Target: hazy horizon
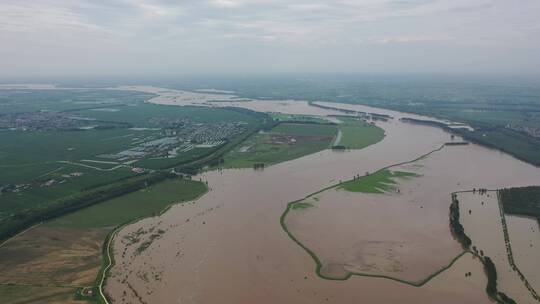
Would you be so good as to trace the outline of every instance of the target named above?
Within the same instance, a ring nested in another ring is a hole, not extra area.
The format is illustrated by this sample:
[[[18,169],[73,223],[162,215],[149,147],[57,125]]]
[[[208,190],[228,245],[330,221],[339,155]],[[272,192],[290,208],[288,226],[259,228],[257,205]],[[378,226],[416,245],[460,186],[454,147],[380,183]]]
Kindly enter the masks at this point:
[[[540,61],[537,54],[540,49],[540,2],[528,0],[518,2],[449,0],[431,1],[422,0],[382,1],[369,0],[355,1],[215,0],[211,1],[131,0],[93,1],[41,0],[18,1],[4,0],[0,5],[0,78],[31,78],[71,76],[125,75],[248,74],[295,73],[450,74],[519,75],[538,75]]]

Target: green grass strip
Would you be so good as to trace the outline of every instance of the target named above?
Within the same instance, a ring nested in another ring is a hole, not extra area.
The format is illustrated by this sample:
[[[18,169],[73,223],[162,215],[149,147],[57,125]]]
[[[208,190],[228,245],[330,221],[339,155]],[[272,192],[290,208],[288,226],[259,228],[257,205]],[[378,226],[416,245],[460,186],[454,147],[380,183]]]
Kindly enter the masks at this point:
[[[353,192],[376,193],[383,193],[391,189],[393,184],[397,183],[392,179],[397,178],[405,178],[409,177],[418,176],[417,174],[408,172],[396,171],[391,171],[387,169],[383,169],[385,170],[380,170],[373,174],[366,175],[352,180],[347,181],[341,184],[340,188],[349,191]]]

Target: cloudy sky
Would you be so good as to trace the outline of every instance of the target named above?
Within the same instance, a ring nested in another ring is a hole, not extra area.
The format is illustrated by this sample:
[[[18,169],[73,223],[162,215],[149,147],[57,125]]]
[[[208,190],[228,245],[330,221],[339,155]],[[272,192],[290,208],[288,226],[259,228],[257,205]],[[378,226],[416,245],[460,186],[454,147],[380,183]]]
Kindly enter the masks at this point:
[[[268,72],[449,73],[496,73],[505,74],[538,73],[540,68],[540,1],[535,0],[243,0],[0,0],[0,76],[68,75],[177,74],[195,73]]]

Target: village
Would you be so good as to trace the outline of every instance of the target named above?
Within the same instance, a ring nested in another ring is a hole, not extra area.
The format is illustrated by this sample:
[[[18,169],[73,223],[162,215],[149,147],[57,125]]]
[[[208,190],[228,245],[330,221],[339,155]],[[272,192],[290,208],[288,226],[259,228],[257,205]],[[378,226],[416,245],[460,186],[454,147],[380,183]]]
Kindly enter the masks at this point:
[[[43,111],[36,111],[34,112],[14,113],[0,114],[0,129],[5,129],[21,131],[70,131],[96,129],[108,129],[118,127],[127,127],[130,125],[122,123],[105,121],[98,121],[92,118],[73,115],[65,112]]]

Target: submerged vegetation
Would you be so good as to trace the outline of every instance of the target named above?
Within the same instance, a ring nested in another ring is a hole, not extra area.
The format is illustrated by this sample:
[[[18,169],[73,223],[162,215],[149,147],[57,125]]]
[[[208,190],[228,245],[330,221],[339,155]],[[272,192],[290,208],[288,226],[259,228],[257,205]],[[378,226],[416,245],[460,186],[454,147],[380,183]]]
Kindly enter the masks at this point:
[[[490,257],[484,255],[482,250],[479,251],[474,245],[471,249],[472,241],[466,234],[464,228],[460,222],[460,214],[459,201],[457,198],[457,194],[461,192],[456,192],[451,194],[452,202],[450,206],[450,226],[453,234],[461,245],[462,245],[465,251],[469,252],[479,258],[483,265],[487,278],[486,292],[491,299],[496,302],[502,304],[515,304],[515,301],[502,292],[498,291],[497,286],[497,272],[496,267]],[[507,235],[506,226],[503,213],[501,211],[503,230],[505,237],[507,254],[509,254],[509,261],[514,271],[520,272],[513,262],[509,240]],[[485,194],[486,189],[478,189],[479,192],[484,192]],[[477,190],[475,189],[469,192],[474,192]]]
[[[417,174],[408,172],[398,171],[392,171],[388,169],[384,169],[376,172],[372,174],[367,173],[365,176],[359,176],[355,177],[351,180],[344,182],[339,187],[345,190],[354,192],[375,193],[383,193],[394,189],[394,185],[396,184],[395,178],[407,178],[417,176]]]
[[[503,304],[516,304],[516,302],[511,298],[504,293],[499,291],[498,292],[497,283],[498,278],[495,264],[493,262],[489,256],[480,257],[480,258],[484,266],[484,269],[487,277],[487,281],[486,292],[490,298],[494,300],[496,303]]]
[[[340,281],[347,280],[353,276],[361,276],[386,279],[416,287],[423,286],[438,275],[450,268],[460,258],[468,252],[463,251],[452,259],[449,263],[428,276],[418,281],[410,281],[388,275],[367,273],[352,271],[348,271],[344,276],[336,277],[323,273],[323,264],[315,252],[304,244],[298,239],[294,235],[287,226],[286,221],[288,214],[293,211],[303,211],[304,209],[314,207],[319,199],[317,195],[325,191],[332,189],[337,189],[349,182],[345,182],[322,189],[305,197],[304,199],[288,203],[286,208],[280,218],[280,223],[282,228],[293,241],[307,252],[315,262],[316,266],[315,272],[317,276],[323,279]],[[383,172],[375,180],[389,180],[394,183],[390,178],[401,177],[406,178],[416,176],[416,174],[407,172],[395,171],[384,169],[377,172]],[[368,193],[381,193],[377,186],[372,186],[376,183],[371,182],[372,185],[366,188],[356,188],[364,190]],[[351,182],[356,182],[362,179],[355,177]]]
[[[204,168],[214,166],[259,168],[296,158],[328,148],[340,129],[340,140],[334,144],[336,149],[360,149],[380,141],[384,136],[384,130],[354,118],[345,118],[339,127],[314,116],[272,114],[273,121],[266,115],[238,109],[206,109],[159,106],[142,103],[148,96],[125,96],[116,92],[109,100],[95,104],[96,95],[76,100],[75,104],[94,103],[90,106],[70,106],[70,102],[55,103],[47,100],[46,106],[62,108],[54,109],[98,120],[108,126],[115,122],[114,128],[72,131],[68,133],[46,130],[39,134],[19,131],[1,131],[0,138],[7,144],[0,148],[1,169],[6,172],[0,178],[0,198],[4,204],[0,207],[0,241],[34,224],[48,221],[36,229],[67,229],[76,233],[93,229],[112,231],[115,227],[140,218],[158,214],[173,203],[196,198],[207,190],[204,183],[177,178],[177,174],[193,175]],[[468,115],[462,108],[455,117],[452,109],[440,109],[429,100],[397,104],[398,100],[390,96],[372,98],[360,89],[353,94],[342,94],[348,88],[342,88],[339,96],[348,96],[347,102],[359,103],[380,102],[385,107],[445,117],[466,121],[475,127],[474,131],[458,130],[467,138],[511,153],[532,163],[540,164],[535,118],[519,116],[516,123],[508,123],[506,118],[496,122],[481,116]],[[212,142],[191,138],[187,144],[198,147],[184,151],[170,150],[171,154],[119,161],[97,159],[99,155],[109,157],[119,152],[132,150],[134,143],[145,137],[160,140],[171,136],[176,128],[162,126],[180,123],[174,120],[177,116],[194,117],[195,125],[219,120],[235,122],[231,132],[212,138]],[[374,193],[399,192],[396,179],[415,177],[415,173],[383,169],[371,174],[367,173],[333,187],[355,192]],[[501,196],[507,212],[539,217],[539,187],[500,190]],[[321,263],[316,255],[297,240],[287,229],[284,219],[290,210],[303,210],[316,206],[315,202],[297,201],[289,203],[281,218],[281,225],[290,237],[310,254],[317,264],[317,275],[326,279],[332,279],[321,274]],[[497,275],[495,267],[489,257],[481,257],[488,278],[487,293],[501,303],[514,303],[505,295],[497,291]],[[472,244],[459,221],[459,206],[454,194],[450,210],[450,224],[459,241],[467,250]],[[350,272],[343,280],[353,275],[364,275],[389,279],[416,286],[421,286],[454,263],[458,256],[450,264],[421,282],[409,282],[390,277]],[[89,288],[95,291],[106,273],[110,261],[109,248],[105,247],[104,264],[97,281]],[[166,231],[149,234],[149,240],[137,240],[139,253],[152,246],[152,241]],[[46,250],[51,239],[34,239],[28,250]],[[0,286],[0,299],[6,291],[10,302],[15,293],[26,293],[16,287]],[[52,142],[58,143],[52,149],[43,149],[44,154],[29,150],[37,141],[44,148]],[[58,270],[75,274],[72,264]],[[72,288],[57,293],[62,297],[73,292]],[[99,301],[94,296],[86,298],[81,295],[81,300]],[[109,234],[104,244],[108,245],[115,234]],[[27,101],[22,109],[35,106]],[[41,300],[58,300],[44,295]],[[80,240],[73,236],[72,243],[77,245]],[[95,242],[100,243],[103,239],[96,235]],[[127,127],[141,127],[136,132]],[[42,106],[30,109],[34,111],[42,110]],[[533,120],[532,127],[523,122]],[[455,108],[461,109],[462,104],[456,104]],[[64,94],[61,99],[70,100]],[[62,286],[50,286],[51,290]]]
[[[292,204],[292,207],[290,207],[294,210],[302,209],[306,209],[314,206],[313,204],[305,202],[299,202]]]
[[[455,193],[452,193],[452,202],[450,206],[450,226],[452,231],[458,242],[462,245],[465,250],[469,249],[472,243],[471,239],[466,235],[463,227],[460,221],[460,213],[459,202]]]
[[[356,176],[351,180],[321,190],[308,196],[302,200],[289,203],[281,218],[281,225],[291,239],[309,253],[317,265],[316,272],[318,276],[325,279],[338,280],[345,280],[354,275],[363,276],[378,277],[397,281],[417,287],[421,286],[440,273],[451,267],[454,262],[462,256],[469,253],[480,259],[484,267],[488,281],[486,288],[487,294],[496,302],[502,304],[514,304],[515,301],[502,292],[497,290],[497,273],[494,265],[490,258],[484,255],[482,251],[478,252],[476,248],[471,249],[472,241],[466,234],[463,227],[460,222],[460,217],[459,202],[457,198],[457,192],[452,194],[452,203],[450,207],[450,226],[453,233],[463,247],[463,252],[457,256],[446,266],[419,283],[406,281],[389,276],[364,273],[349,272],[345,277],[329,277],[321,272],[323,265],[318,255],[295,237],[286,225],[286,217],[291,210],[300,209],[294,207],[303,204],[312,204],[307,202],[309,198],[314,198],[314,202],[318,201],[314,196],[329,189],[342,188],[346,190],[367,193],[382,193],[393,189],[396,182],[393,178],[407,178],[417,176],[415,173],[388,170],[391,166],[376,172],[361,177]],[[432,153],[441,149],[444,145],[442,147],[427,154]],[[413,162],[425,156],[419,158],[409,162]]]
[[[496,268],[494,264],[490,258],[486,256],[483,259],[484,268],[487,276],[488,282],[486,287],[486,291],[490,297],[495,298],[497,297],[497,273]]]

